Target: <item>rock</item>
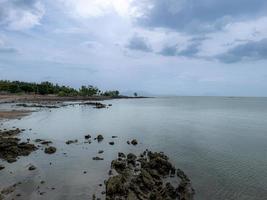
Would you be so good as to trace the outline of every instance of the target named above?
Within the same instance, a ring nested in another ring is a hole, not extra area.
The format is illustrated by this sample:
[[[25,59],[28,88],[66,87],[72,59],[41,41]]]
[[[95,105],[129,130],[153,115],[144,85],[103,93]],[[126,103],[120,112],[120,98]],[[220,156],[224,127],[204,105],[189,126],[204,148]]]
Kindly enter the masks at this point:
[[[127,141],[127,144],[130,145],[130,141]]]
[[[101,134],[96,137],[96,138],[98,141],[99,142],[103,140],[104,139],[103,134],[102,136]]]
[[[28,169],[28,170],[32,171],[36,169],[37,168],[33,165],[30,165]]]
[[[77,143],[78,142],[77,138],[76,140],[70,140],[66,141],[67,146],[68,145],[70,144]]]
[[[111,145],[113,145],[116,144],[112,141],[108,143]]]
[[[80,103],[80,105],[91,105],[95,107],[93,108],[101,109],[102,108],[106,108],[106,105],[99,102],[83,102],[85,103]]]
[[[190,183],[185,177],[183,172],[179,170],[179,177],[182,176],[186,181],[182,180],[179,184],[174,176],[167,179],[167,175],[171,173],[175,173],[175,169],[169,161],[168,157],[162,153],[147,152],[147,151],[140,155],[143,155],[138,157],[130,152],[127,156],[127,158],[123,157],[123,153],[118,153],[118,159],[112,161],[111,168],[115,170],[118,174],[114,176],[110,173],[111,177],[105,182],[106,186],[106,200],[112,200],[116,199],[123,200],[188,200],[193,200],[194,195],[194,191]],[[136,165],[132,165],[132,162],[136,162]],[[174,186],[173,184],[177,184]]]
[[[34,141],[37,143],[44,141],[41,139],[35,139]]]
[[[56,152],[56,148],[54,147],[49,147],[45,148],[44,152],[47,154],[54,154]]]
[[[2,195],[8,195],[13,192],[15,191],[17,184],[14,184],[10,186],[3,189],[1,192]]]
[[[43,140],[45,141],[39,142],[43,145],[48,145],[52,143],[51,141],[47,141]]]
[[[116,171],[120,173],[124,171],[126,168],[127,164],[125,160],[123,161],[117,160],[113,160],[111,164],[111,167],[116,170]]]
[[[0,166],[0,170],[6,169],[5,168],[5,166],[1,165]]]
[[[127,156],[127,160],[128,164],[131,164],[135,166],[136,162],[136,160],[137,156],[131,153],[130,152]]]
[[[132,145],[137,145],[138,143],[136,139],[133,139],[131,142]]]
[[[123,197],[123,196],[127,195],[127,189],[124,183],[126,183],[126,178],[122,175],[124,174],[119,174],[119,175],[109,178],[106,184],[106,191],[107,197],[114,197],[118,194]]]
[[[104,159],[97,156],[92,158],[94,159],[92,160],[98,160],[96,161],[100,160],[104,160]]]
[[[98,153],[101,154],[105,152],[103,150],[99,150]]]
[[[118,136],[112,136],[112,138],[118,138]]]
[[[118,157],[125,158],[126,157],[124,153],[120,152],[118,153]]]
[[[90,139],[91,137],[92,136],[88,134],[88,135],[83,136],[86,138],[84,139]]]
[[[1,132],[0,135],[0,157],[10,163],[15,162],[19,156],[28,156],[31,152],[36,150],[37,148],[35,145],[27,143],[28,142],[20,142],[20,139],[14,136],[16,136],[21,131],[19,129],[15,129],[15,130]]]

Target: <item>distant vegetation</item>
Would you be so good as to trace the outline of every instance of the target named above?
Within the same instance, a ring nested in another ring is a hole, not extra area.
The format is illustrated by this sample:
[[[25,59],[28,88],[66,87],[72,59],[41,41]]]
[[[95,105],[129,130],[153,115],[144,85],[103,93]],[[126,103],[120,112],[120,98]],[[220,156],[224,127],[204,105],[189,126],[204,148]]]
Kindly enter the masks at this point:
[[[74,88],[66,86],[59,86],[58,84],[54,84],[50,82],[32,83],[29,82],[13,81],[0,80],[0,92],[11,93],[19,93],[32,94],[36,94],[45,95],[52,94],[60,96],[100,96],[117,97],[120,95],[119,91],[115,90],[116,91],[102,91],[96,87],[91,85],[87,86],[81,86],[78,90]]]

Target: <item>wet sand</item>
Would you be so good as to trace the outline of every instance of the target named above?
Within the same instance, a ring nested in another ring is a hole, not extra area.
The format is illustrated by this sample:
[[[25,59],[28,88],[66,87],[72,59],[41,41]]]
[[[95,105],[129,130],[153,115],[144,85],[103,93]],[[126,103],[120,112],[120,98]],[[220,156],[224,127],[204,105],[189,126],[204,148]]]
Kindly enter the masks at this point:
[[[116,97],[98,96],[87,96],[89,97],[83,96],[76,96],[60,97],[56,95],[28,95],[24,94],[22,95],[10,94],[8,95],[0,95],[0,103],[8,103],[27,102],[46,103],[56,102],[75,101],[99,101],[115,99],[132,99],[147,98],[149,97],[137,96],[139,97],[120,96]]]
[[[31,113],[30,111],[22,110],[17,110],[1,111],[0,109],[0,120],[3,119],[18,119],[26,116],[30,114]]]

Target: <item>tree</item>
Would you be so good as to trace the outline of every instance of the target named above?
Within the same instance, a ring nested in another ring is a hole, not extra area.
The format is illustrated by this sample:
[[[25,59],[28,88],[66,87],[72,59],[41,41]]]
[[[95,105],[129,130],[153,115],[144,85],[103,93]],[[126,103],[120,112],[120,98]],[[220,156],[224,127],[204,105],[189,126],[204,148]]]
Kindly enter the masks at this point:
[[[118,97],[119,95],[119,91],[117,90],[113,91],[107,91],[103,93],[103,96],[114,97]]]
[[[81,86],[81,88],[79,90],[80,95],[85,96],[92,96],[97,95],[100,91],[98,88],[91,85],[87,86],[88,87],[84,86]]]
[[[134,95],[136,97],[139,95],[135,92]]]

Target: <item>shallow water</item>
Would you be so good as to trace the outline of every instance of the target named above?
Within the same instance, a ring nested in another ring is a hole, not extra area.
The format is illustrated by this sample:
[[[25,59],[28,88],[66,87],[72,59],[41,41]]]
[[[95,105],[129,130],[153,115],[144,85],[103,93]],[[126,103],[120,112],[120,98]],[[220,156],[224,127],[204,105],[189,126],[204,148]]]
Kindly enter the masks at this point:
[[[18,193],[22,194],[21,199],[90,199],[95,192],[99,198],[104,196],[100,194],[105,188],[98,186],[106,179],[111,160],[116,158],[117,152],[141,152],[146,149],[157,151],[164,151],[171,159],[174,164],[185,171],[191,179],[196,192],[196,200],[261,200],[267,198],[267,98],[198,97],[176,97],[174,98],[128,99],[106,101],[114,105],[108,109],[95,109],[89,106],[70,106],[57,109],[43,109],[19,120],[12,120],[4,123],[1,128],[10,128],[14,126],[28,129],[22,134],[22,138],[38,138],[52,140],[57,149],[56,154],[46,156],[41,149],[27,157],[23,157],[11,165],[1,161],[7,168],[0,172],[0,188],[20,181],[24,183],[15,190],[14,196]],[[95,136],[99,133],[103,134],[105,138],[100,144],[95,141],[90,144],[85,144],[84,135],[89,134]],[[140,142],[136,147],[127,145],[125,141],[135,138]],[[79,139],[79,144],[66,145],[65,141],[71,139]],[[29,163],[34,164],[38,169],[32,172],[27,170]],[[97,155],[106,159],[103,161],[93,161],[92,157]],[[108,141],[115,141],[115,146],[108,145]],[[104,155],[98,155],[98,150],[104,150]],[[45,192],[45,195],[39,195],[37,190]],[[112,134],[119,137],[115,139],[111,139]],[[45,184],[40,184],[41,180],[45,180]],[[27,130],[32,127],[32,131]],[[88,171],[84,175],[83,171]],[[39,184],[40,189],[36,189]],[[55,190],[50,189],[55,186]]]

